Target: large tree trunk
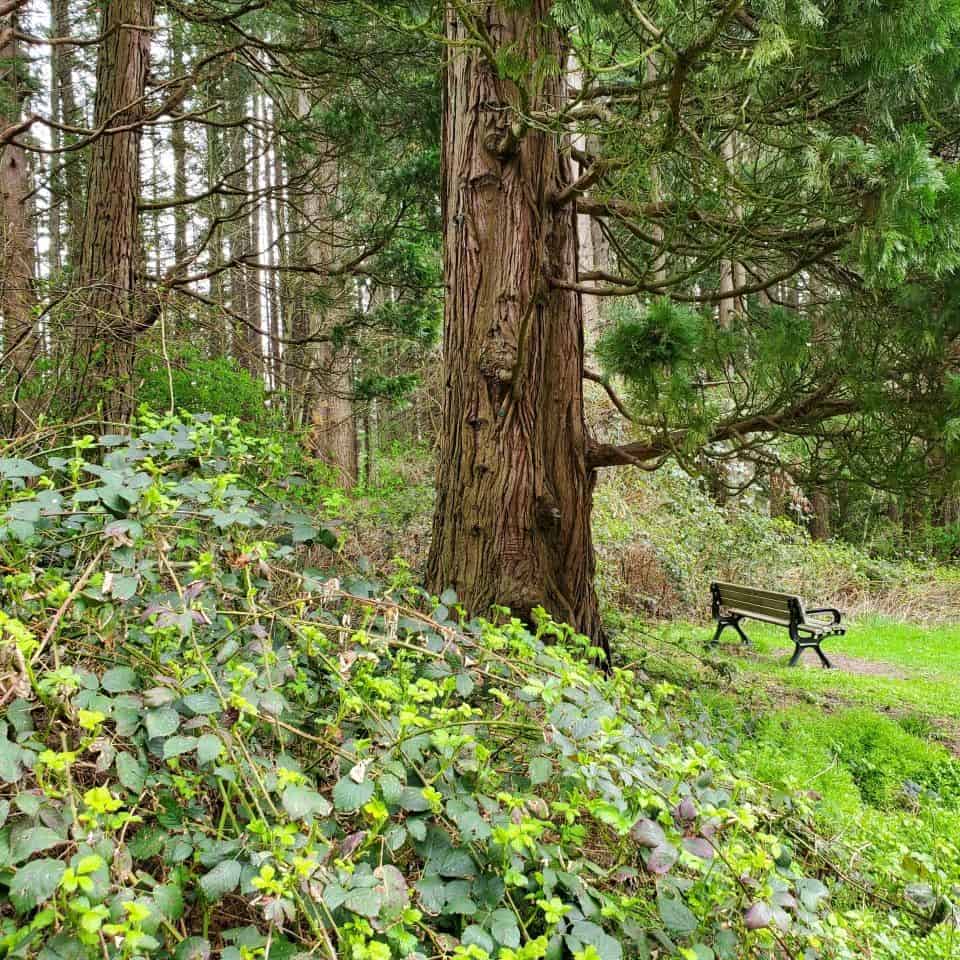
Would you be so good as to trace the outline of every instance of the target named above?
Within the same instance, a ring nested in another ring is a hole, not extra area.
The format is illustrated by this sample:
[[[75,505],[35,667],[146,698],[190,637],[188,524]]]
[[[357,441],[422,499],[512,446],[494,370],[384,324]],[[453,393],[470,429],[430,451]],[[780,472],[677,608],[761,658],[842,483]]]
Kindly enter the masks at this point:
[[[355,485],[359,477],[358,439],[353,404],[353,389],[352,366],[349,356],[344,352],[336,353],[330,343],[320,343],[314,351],[312,377],[320,383],[311,391],[310,426],[307,440],[311,454],[333,468],[342,487],[349,488]]]
[[[31,175],[25,150],[10,141],[0,148],[0,315],[3,335],[0,350],[0,370],[9,372],[0,382],[12,398],[12,416],[1,426],[12,434],[30,423],[28,406],[22,394],[21,388],[30,371],[37,345],[33,310],[35,302],[33,283],[34,247],[30,219]],[[27,88],[20,73],[24,66],[14,34],[16,27],[16,13],[0,20],[0,131],[17,121]],[[12,116],[4,115],[4,105],[12,107]]]
[[[76,314],[76,359],[87,366],[77,376],[74,406],[80,410],[99,400],[105,422],[127,422],[133,410],[134,338],[144,322],[137,273],[142,259],[139,216],[141,132],[138,122],[142,119],[154,13],[153,0],[113,0],[104,7],[102,30],[105,39],[100,45],[97,65],[94,127],[106,125],[108,132],[95,140],[91,149],[82,247],[78,275],[80,306]]]
[[[582,304],[578,294],[549,286],[547,276],[575,280],[578,262],[576,213],[568,206],[556,207],[551,200],[573,177],[557,136],[532,129],[516,144],[504,129],[505,104],[517,105],[514,85],[500,79],[472,43],[460,18],[448,7],[445,27],[452,44],[447,53],[442,153],[445,278],[444,414],[428,582],[433,591],[453,587],[468,610],[483,615],[493,603],[506,605],[526,620],[538,605],[590,637],[601,638],[590,524],[594,478],[586,465],[588,440],[584,419],[582,385],[583,351]],[[507,10],[495,3],[473,4],[474,15],[485,22],[487,34],[531,62],[548,54],[565,63],[559,32],[545,22],[551,0],[533,0],[527,7]],[[547,77],[534,103],[554,107],[565,100],[565,80],[559,71]]]

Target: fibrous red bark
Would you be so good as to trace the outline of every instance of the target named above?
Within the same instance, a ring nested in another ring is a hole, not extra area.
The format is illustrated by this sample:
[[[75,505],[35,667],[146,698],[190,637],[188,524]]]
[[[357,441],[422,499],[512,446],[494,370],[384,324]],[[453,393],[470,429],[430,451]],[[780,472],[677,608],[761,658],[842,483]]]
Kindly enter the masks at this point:
[[[594,477],[588,466],[582,390],[583,354],[582,306],[579,294],[550,285],[547,277],[576,279],[578,255],[575,205],[556,205],[553,200],[574,178],[561,138],[549,132],[509,130],[519,98],[514,83],[500,78],[486,55],[472,45],[466,25],[451,6],[445,19],[448,39],[442,155],[445,278],[444,411],[432,544],[427,577],[432,590],[453,587],[468,610],[483,614],[494,604],[506,605],[524,619],[541,604],[555,618],[594,638],[601,637],[590,523]],[[468,9],[490,39],[532,62],[549,55],[557,64],[528,108],[565,101],[564,52],[559,30],[546,22],[551,0],[534,0],[522,9],[493,3],[471,4]]]

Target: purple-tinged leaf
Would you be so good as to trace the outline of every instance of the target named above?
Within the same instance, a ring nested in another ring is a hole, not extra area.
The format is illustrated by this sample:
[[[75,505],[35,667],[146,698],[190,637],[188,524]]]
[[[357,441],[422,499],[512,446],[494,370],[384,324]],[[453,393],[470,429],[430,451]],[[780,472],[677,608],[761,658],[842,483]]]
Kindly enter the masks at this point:
[[[754,902],[744,913],[743,918],[745,926],[749,930],[755,930],[769,927],[773,918],[773,913],[769,905],[764,902]]]
[[[714,856],[714,850],[710,842],[702,837],[692,837],[683,839],[683,846],[686,851],[694,856],[704,860],[711,860]]]
[[[641,818],[631,827],[630,835],[639,846],[653,849],[664,843],[666,839],[665,833],[660,825],[654,821],[646,818]]]
[[[677,821],[691,821],[695,819],[697,814],[697,808],[692,798],[686,797],[677,806],[674,811],[674,816]]]
[[[340,853],[341,858],[349,858],[363,842],[367,835],[367,831],[359,831],[345,837],[341,844]]]
[[[647,870],[656,875],[664,875],[668,873],[677,861],[679,855],[677,849],[668,843],[662,843],[651,851],[646,863]]]
[[[203,590],[206,585],[206,581],[198,579],[191,582],[183,589],[183,598],[186,603],[192,602]]]

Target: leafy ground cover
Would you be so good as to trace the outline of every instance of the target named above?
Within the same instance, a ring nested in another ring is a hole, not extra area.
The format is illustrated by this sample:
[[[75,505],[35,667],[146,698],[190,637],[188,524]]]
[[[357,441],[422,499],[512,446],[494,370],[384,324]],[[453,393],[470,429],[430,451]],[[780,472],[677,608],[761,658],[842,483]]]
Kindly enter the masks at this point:
[[[459,960],[620,960],[624,958],[861,957],[866,943],[876,956],[948,957],[954,876],[923,843],[887,835],[911,854],[850,861],[850,842],[796,770],[783,771],[803,788],[785,790],[770,766],[777,755],[775,724],[763,734],[767,752],[743,752],[745,726],[723,690],[698,703],[648,669],[657,651],[649,645],[606,677],[593,666],[598,652],[543,613],[529,629],[503,611],[496,621],[463,622],[454,596],[430,597],[416,587],[403,563],[382,583],[345,546],[370,509],[326,495],[312,499],[279,445],[248,436],[226,418],[143,418],[134,437],[83,437],[5,449],[0,465],[0,656],[4,712],[0,724],[0,950],[12,957],[76,960],[83,957],[254,960],[311,955],[369,960],[453,957]],[[898,804],[897,776],[863,803]]]

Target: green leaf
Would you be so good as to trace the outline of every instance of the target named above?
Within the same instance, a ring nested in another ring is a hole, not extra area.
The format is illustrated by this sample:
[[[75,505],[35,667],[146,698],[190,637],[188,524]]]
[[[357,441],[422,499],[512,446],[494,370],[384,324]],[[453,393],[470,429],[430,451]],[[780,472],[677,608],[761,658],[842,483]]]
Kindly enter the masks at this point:
[[[193,714],[206,716],[218,713],[222,710],[222,705],[219,699],[213,691],[203,691],[191,694],[183,698],[182,702]]]
[[[138,577],[125,575],[114,577],[109,594],[116,599],[121,601],[125,601],[131,599],[135,595],[138,584]]]
[[[197,744],[197,738],[192,736],[175,736],[165,741],[163,748],[163,755],[164,759],[169,759],[193,750]]]
[[[384,919],[391,919],[397,916],[407,907],[409,900],[409,892],[407,883],[403,875],[394,865],[384,864],[374,869],[374,876],[380,881],[376,888],[382,899],[381,913]]]
[[[11,783],[15,782],[22,777],[24,770],[24,751],[19,745],[8,740],[3,735],[0,739],[0,781]]]
[[[175,960],[208,960],[212,951],[211,944],[207,940],[196,936],[192,936],[185,939],[178,944],[174,954]]]
[[[474,945],[485,951],[492,956],[496,953],[496,945],[492,937],[481,927],[475,924],[470,924],[463,932],[461,940],[464,946]]]
[[[180,715],[172,707],[160,707],[160,708],[148,711],[146,715],[146,723],[147,735],[151,739],[169,736],[179,728],[180,722]]]
[[[13,841],[11,849],[12,863],[18,863],[26,860],[34,854],[65,842],[64,838],[48,827],[42,826],[37,826],[19,832]]]
[[[515,915],[509,910],[505,908],[499,908],[491,914],[489,925],[490,933],[500,945],[514,949],[520,945],[520,932]]]
[[[184,912],[184,900],[181,888],[175,884],[166,884],[155,887],[152,897],[159,911],[168,921],[173,922],[180,918]]]
[[[19,458],[0,458],[0,477],[8,479],[24,479],[33,478],[43,475],[43,470],[27,460]]]
[[[218,900],[235,889],[239,883],[242,867],[239,861],[233,860],[224,860],[202,877],[199,882],[203,893],[210,902]]]
[[[533,785],[539,785],[548,782],[553,774],[553,766],[550,760],[545,757],[536,757],[529,763],[529,777]]]
[[[623,954],[620,943],[608,934],[597,924],[587,921],[582,921],[573,925],[572,935],[586,945],[592,945],[602,960],[622,960]]]
[[[343,905],[349,910],[362,916],[373,918],[379,915],[383,902],[381,893],[376,888],[369,887],[365,888],[356,888],[349,891]]]
[[[139,794],[144,788],[146,776],[146,770],[134,756],[126,752],[122,752],[117,755],[115,762],[119,782],[132,793]]]
[[[10,882],[9,892],[10,900],[18,914],[23,914],[50,898],[56,890],[66,868],[62,861],[53,859],[42,859],[33,861],[19,869]]]
[[[335,910],[344,903],[347,895],[342,886],[336,883],[330,883],[325,887],[322,897],[324,904],[331,910]]]
[[[672,897],[665,894],[660,894],[657,899],[658,910],[661,918],[666,928],[673,933],[689,934],[695,931],[698,926],[697,918],[679,897]]]
[[[129,842],[128,847],[130,854],[138,860],[144,860],[156,856],[164,846],[168,833],[166,829],[155,824],[141,828]]]
[[[118,666],[112,668],[104,673],[101,682],[103,689],[112,693],[135,691],[139,686],[137,674],[130,667]]]
[[[371,799],[374,793],[374,783],[367,779],[358,784],[348,776],[337,781],[333,789],[333,798],[335,807],[339,811],[356,811]]]
[[[220,755],[223,749],[223,745],[219,737],[213,734],[208,733],[201,736],[197,741],[197,752],[198,762],[200,766],[204,766],[216,760]]]
[[[282,796],[282,805],[289,816],[293,819],[312,822],[314,815],[325,817],[331,813],[331,806],[328,800],[316,791],[304,786],[291,785],[287,787]]]

